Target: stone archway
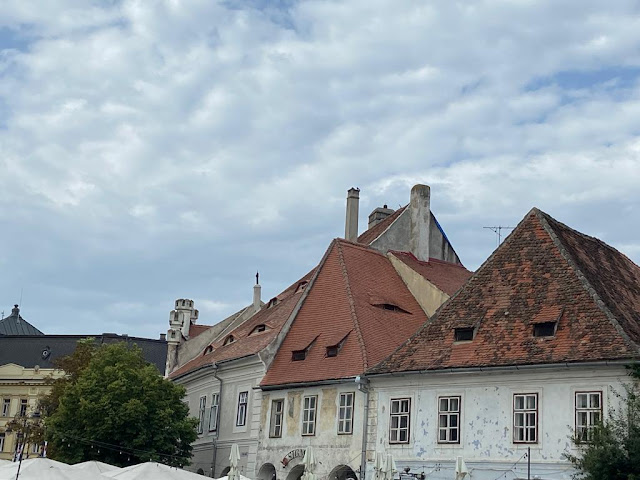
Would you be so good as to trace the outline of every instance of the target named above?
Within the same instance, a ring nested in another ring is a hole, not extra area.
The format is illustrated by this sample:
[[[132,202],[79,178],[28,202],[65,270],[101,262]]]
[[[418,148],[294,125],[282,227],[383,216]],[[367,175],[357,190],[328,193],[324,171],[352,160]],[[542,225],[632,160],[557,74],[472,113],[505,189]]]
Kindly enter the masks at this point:
[[[292,469],[289,473],[286,478],[286,480],[299,480],[302,476],[304,472],[304,465],[300,464],[292,468]]]
[[[199,468],[196,473],[200,475],[204,475],[204,470],[201,468]]]
[[[353,469],[346,465],[337,465],[331,472],[328,476],[328,480],[355,480],[358,478],[356,474]]]
[[[259,470],[257,478],[259,480],[276,480],[277,475],[275,466],[270,463],[264,463]]]
[[[227,466],[227,467],[223,469],[221,473],[221,477],[227,476],[230,470],[230,466]]]

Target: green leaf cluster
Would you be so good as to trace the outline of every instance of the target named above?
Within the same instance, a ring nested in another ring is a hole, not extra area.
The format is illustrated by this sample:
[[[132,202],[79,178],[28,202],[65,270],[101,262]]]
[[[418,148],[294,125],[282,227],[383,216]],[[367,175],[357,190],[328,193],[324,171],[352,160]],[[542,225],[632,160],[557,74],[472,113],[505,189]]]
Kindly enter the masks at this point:
[[[636,364],[630,367],[630,375],[634,379],[632,383],[625,386],[625,392],[621,397],[621,407],[610,412],[607,419],[594,430],[593,439],[588,443],[582,443],[573,439],[579,451],[578,455],[566,455],[578,472],[574,478],[585,480],[640,480],[640,365]]]
[[[156,461],[175,466],[188,465],[191,452],[191,444],[196,438],[197,419],[189,418],[188,406],[182,401],[185,393],[184,388],[161,377],[156,368],[145,361],[139,348],[122,343],[96,346],[90,341],[78,345],[75,353],[59,364],[68,373],[65,377],[54,381],[51,393],[40,402],[46,417],[46,437],[49,442],[49,457],[68,463],[96,460],[119,466],[124,466],[149,461]]]

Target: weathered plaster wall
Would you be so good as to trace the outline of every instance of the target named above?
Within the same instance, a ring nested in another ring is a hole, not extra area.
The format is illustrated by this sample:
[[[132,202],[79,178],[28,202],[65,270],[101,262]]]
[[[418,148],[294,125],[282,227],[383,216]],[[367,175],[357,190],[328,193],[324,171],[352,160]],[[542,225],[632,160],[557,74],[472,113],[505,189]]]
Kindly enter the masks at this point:
[[[474,469],[472,479],[492,479],[515,463],[531,447],[532,473],[546,479],[571,479],[571,468],[563,457],[563,452],[574,452],[570,439],[574,421],[574,400],[576,391],[603,391],[603,413],[618,402],[615,392],[623,391],[621,382],[628,379],[623,367],[603,367],[598,369],[574,368],[523,370],[514,372],[459,374],[420,374],[371,379],[377,398],[377,427],[375,436],[370,436],[370,450],[392,453],[399,469],[409,466],[414,471],[429,470],[439,467],[441,471],[452,470],[456,456],[462,456],[469,467]],[[513,395],[518,393],[538,393],[538,443],[530,444],[513,443]],[[438,396],[461,396],[460,444],[437,444]],[[391,398],[411,398],[410,439],[409,444],[389,444],[389,411]]]
[[[388,256],[392,264],[402,279],[405,284],[427,315],[431,317],[435,312],[445,301],[449,299],[449,296],[397,258],[390,252]]]

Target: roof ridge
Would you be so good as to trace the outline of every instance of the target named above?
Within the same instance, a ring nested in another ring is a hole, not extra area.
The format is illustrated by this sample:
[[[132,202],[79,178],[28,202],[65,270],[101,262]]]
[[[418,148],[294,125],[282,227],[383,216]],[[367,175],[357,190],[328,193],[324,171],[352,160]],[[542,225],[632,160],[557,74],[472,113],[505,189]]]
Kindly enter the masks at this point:
[[[336,242],[338,253],[338,258],[342,271],[342,275],[345,283],[345,287],[349,304],[351,315],[358,338],[358,344],[359,344],[363,361],[363,370],[368,369],[368,362],[366,348],[363,337],[358,320],[353,297],[350,285],[346,264],[342,250],[341,242]]]
[[[444,260],[438,259],[430,256],[428,261],[424,261],[417,258],[412,252],[399,250],[389,250],[388,253],[395,254],[407,255],[413,258],[413,259],[421,264],[427,265],[432,262],[449,266],[453,266],[469,271],[465,266],[460,263],[451,262]]]
[[[549,223],[549,219],[575,232],[580,233],[563,224],[544,212],[534,207],[532,210],[549,236],[561,255],[576,275],[583,286],[594,301],[597,306],[604,314],[624,340],[631,348],[640,352],[640,345],[636,344],[629,336],[622,327],[616,317],[611,311],[584,274],[573,257],[565,247],[553,228]],[[581,234],[584,238],[595,239],[585,234]],[[600,243],[607,245],[605,242]]]
[[[333,239],[338,243],[364,251],[382,256],[385,256],[385,254],[367,244],[360,243],[351,241],[343,238],[338,237]]]

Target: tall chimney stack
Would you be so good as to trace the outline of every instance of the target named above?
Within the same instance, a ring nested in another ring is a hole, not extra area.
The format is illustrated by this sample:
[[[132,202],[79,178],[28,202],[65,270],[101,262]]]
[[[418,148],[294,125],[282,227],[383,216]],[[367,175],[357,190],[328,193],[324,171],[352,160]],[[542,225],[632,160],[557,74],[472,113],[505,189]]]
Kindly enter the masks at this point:
[[[259,282],[259,275],[260,274],[256,273],[256,283],[253,288],[254,289],[253,294],[253,306],[254,312],[257,312],[261,307],[261,285],[257,282]]]
[[[430,223],[430,186],[418,184],[413,187],[411,191],[409,208],[410,212],[411,227],[410,234],[409,245],[411,253],[418,259],[422,261],[429,261]]]
[[[356,243],[358,235],[358,222],[359,200],[359,194],[360,190],[357,188],[352,188],[348,190],[346,209],[345,234],[345,239]]]

